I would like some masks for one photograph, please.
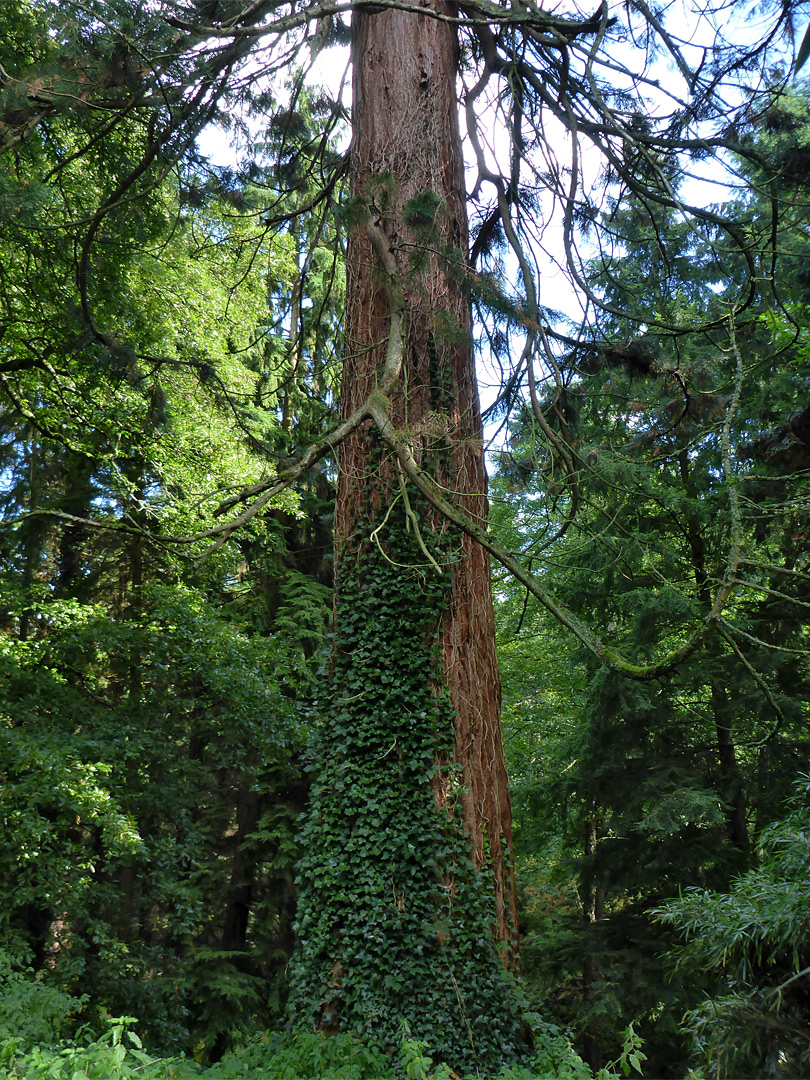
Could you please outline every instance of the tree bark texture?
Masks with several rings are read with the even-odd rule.
[[[354,73],[353,100],[352,195],[368,202],[373,222],[383,231],[399,270],[407,312],[401,379],[390,399],[393,424],[408,433],[417,458],[451,494],[452,499],[483,525],[488,513],[480,415],[472,345],[470,300],[464,279],[468,240],[463,162],[456,91],[458,48],[454,26],[424,15],[394,10],[372,15],[355,12],[353,35]],[[488,552],[465,535],[453,542],[462,548],[454,567],[449,603],[440,631],[443,674],[455,713],[455,755],[462,768],[462,813],[475,865],[491,864],[495,885],[498,939],[509,946],[508,957],[516,957],[516,897],[511,865],[511,813],[500,726],[500,684],[495,655],[495,637]],[[348,243],[346,337],[341,406],[347,417],[374,391],[385,361],[390,321],[389,297],[367,231],[361,225],[351,231]],[[337,558],[341,558],[382,478],[394,492],[398,484],[393,458],[370,458],[367,428],[359,430],[340,445],[336,522]],[[428,191],[439,197],[431,240],[407,222],[406,203]],[[452,14],[452,5],[429,0],[424,6]],[[448,526],[434,517],[430,525],[439,532]],[[418,251],[422,260],[416,270],[411,260]],[[437,784],[438,801],[447,797]]]
[[[295,1022],[370,1035],[390,1051],[401,1041],[402,1021],[456,1072],[492,1070],[519,1054],[523,1038],[517,1000],[503,962],[516,956],[516,917],[510,853],[510,810],[499,723],[500,690],[495,655],[488,558],[456,525],[429,509],[382,430],[392,427],[434,482],[482,522],[487,513],[480,419],[471,346],[471,316],[465,285],[467,232],[455,85],[457,46],[453,28],[430,17],[426,11],[355,12],[352,180],[355,228],[350,232],[342,409],[346,418],[367,405],[371,419],[338,447],[334,637],[330,670],[315,747],[311,801],[301,833],[296,954],[291,970],[290,1012]]]

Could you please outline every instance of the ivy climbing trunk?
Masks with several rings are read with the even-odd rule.
[[[407,310],[403,379],[392,399],[392,418],[397,427],[408,431],[419,461],[431,464],[435,475],[477,522],[485,522],[488,513],[480,415],[472,346],[470,301],[464,279],[468,234],[456,90],[457,44],[454,27],[426,16],[392,10],[380,15],[355,17],[352,194],[368,202],[397,258]],[[463,535],[441,631],[442,667],[454,709],[456,759],[463,767],[463,816],[478,867],[490,858],[496,887],[498,937],[515,950],[516,902],[510,869],[511,813],[500,726],[501,691],[495,653],[495,634],[488,552]],[[341,399],[345,417],[368,397],[385,363],[389,321],[388,298],[366,231],[359,226],[349,236],[345,363]],[[362,429],[340,444],[336,519],[337,556],[351,541],[359,514],[375,496],[381,469],[393,492],[399,487],[394,464],[369,454],[368,434]],[[451,4],[429,5],[452,15]],[[441,253],[425,253],[428,244]],[[436,198],[421,202],[426,192]]]
[[[343,441],[338,448],[335,641],[299,889],[299,944],[291,1002],[297,1020],[309,1017],[322,1027],[366,1030],[391,1042],[401,1017],[447,1059],[464,1066],[508,1057],[518,1031],[504,970],[516,959],[516,905],[510,855],[512,826],[499,718],[500,702],[488,555],[423,504],[370,422]],[[487,498],[466,273],[468,237],[456,92],[458,48],[454,27],[426,12],[452,13],[451,5],[427,0],[424,14],[393,9],[374,14],[355,11],[351,228],[348,247],[345,347],[341,407],[347,417],[384,384],[386,411],[424,469],[480,523],[487,519]],[[398,378],[390,378],[395,307],[403,313]]]

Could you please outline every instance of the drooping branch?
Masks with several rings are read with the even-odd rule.
[[[160,544],[184,544],[217,538],[210,552],[223,544],[233,533],[253,519],[276,497],[295,483],[362,425],[371,419],[402,469],[436,511],[488,551],[528,592],[602,662],[625,677],[645,681],[667,674],[697,651],[716,629],[737,582],[736,572],[741,560],[741,530],[729,445],[730,428],[742,389],[742,366],[732,317],[730,323],[732,350],[737,360],[734,392],[722,431],[723,460],[732,503],[732,542],[726,571],[707,616],[684,644],[660,660],[645,664],[635,664],[604,643],[581,619],[554,598],[515,553],[509,551],[461,507],[453,504],[436,482],[417,462],[410,437],[395,427],[390,416],[390,398],[403,372],[403,333],[407,310],[396,259],[378,222],[368,220],[364,227],[381,266],[390,310],[385,359],[373,392],[353,413],[307,449],[294,465],[222,502],[214,514],[219,517],[241,503],[251,502],[244,511],[220,525],[192,535],[177,537],[146,536]],[[110,528],[110,524],[81,519],[82,524]],[[569,470],[575,467],[567,454],[564,459]],[[559,437],[551,431],[555,446]],[[556,446],[561,455],[566,447]],[[119,529],[133,531],[122,524]]]
[[[733,578],[727,579],[718,590],[712,607],[702,624],[683,646],[671,652],[663,659],[649,664],[635,664],[602,642],[596,634],[572,612],[554,599],[521,563],[519,558],[496,541],[460,508],[453,505],[416,461],[407,438],[396,429],[379,401],[374,400],[369,403],[369,411],[384,441],[396,455],[404,471],[436,510],[482,546],[591,652],[602,662],[623,676],[639,680],[650,680],[667,674],[692,655],[706,642],[717,626],[734,586]]]
[[[571,139],[571,167],[552,174],[545,189],[562,202],[570,267],[593,305],[616,317],[633,317],[600,296],[579,271],[574,247],[577,216],[588,203],[581,184],[583,145],[589,139],[614,179],[606,180],[651,206],[668,208],[712,230],[722,230],[748,270],[736,307],[735,319],[754,295],[755,268],[748,233],[727,215],[682,200],[658,155],[741,151],[733,134],[702,131],[696,119],[701,107],[714,123],[721,115],[718,103],[709,100],[722,71],[705,76],[703,60],[690,67],[682,44],[642,0],[627,6],[645,19],[650,33],[662,42],[696,101],[680,101],[645,72],[636,73],[631,92],[611,98],[598,75],[598,67],[618,73],[623,64],[605,51],[612,22],[603,8],[587,18],[563,18],[529,2],[511,8],[481,0],[451,10],[392,0],[379,0],[373,10],[396,9],[459,26],[476,42],[476,83],[466,96],[468,133],[478,167],[478,182],[495,188],[497,209],[487,214],[479,251],[499,225],[523,278],[525,347],[500,400],[511,401],[512,389],[527,372],[529,401],[539,426],[572,480],[579,464],[570,444],[546,421],[532,364],[543,347],[550,370],[556,365],[547,344],[550,337],[569,345],[573,340],[542,324],[547,317],[539,304],[530,221],[531,202],[522,190],[522,168],[538,180],[538,168],[530,157],[540,132],[539,114],[556,119]],[[544,592],[541,582],[433,485],[392,423],[387,400],[399,381],[403,360],[403,325],[406,313],[396,260],[378,221],[364,225],[379,266],[386,272],[389,320],[386,359],[368,399],[288,468],[224,501],[214,514],[219,517],[244,505],[234,518],[202,533],[170,541],[180,543],[210,538],[222,543],[366,422],[372,419],[415,483],[428,486],[424,493],[434,507],[478,541],[595,654],[635,678],[651,678],[686,658],[711,633],[731,591],[740,554],[740,519],[730,461],[729,431],[733,413],[729,410],[721,437],[734,531],[728,567],[705,622],[683,647],[658,664],[634,666],[604,645],[575,617]],[[319,3],[292,9],[258,1],[230,8],[221,22],[208,25],[173,13],[164,22],[188,36],[176,43],[172,56],[188,58],[206,41],[208,73],[185,98],[172,101],[167,124],[152,134],[139,160],[91,218],[80,252],[78,277],[84,314],[100,341],[112,342],[92,320],[92,248],[107,215],[119,211],[155,161],[162,175],[167,159],[175,161],[222,99],[237,64],[244,60],[252,43],[290,35],[291,48],[300,49],[318,19],[338,18],[365,5],[358,3]],[[503,175],[484,153],[476,112],[485,92],[497,84],[508,118],[512,149]],[[642,105],[645,91],[655,89],[677,106],[670,117],[640,125],[633,105]],[[686,330],[663,319],[644,319],[648,328],[682,335]],[[760,44],[742,50],[737,62],[742,66],[759,55]],[[701,330],[719,327],[726,319],[710,315]],[[133,109],[131,96],[119,106],[122,122]],[[99,129],[104,135],[114,127],[112,119]],[[138,102],[149,104],[145,90]]]

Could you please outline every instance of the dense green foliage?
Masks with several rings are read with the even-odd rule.
[[[497,103],[507,117],[513,154],[494,209],[479,200],[469,274],[458,249],[439,251],[469,282],[501,381],[489,418],[505,423],[493,444],[491,532],[529,566],[570,615],[638,666],[674,653],[715,617],[707,640],[652,679],[629,679],[499,570],[495,585],[521,908],[523,981],[505,975],[491,933],[491,880],[471,864],[459,816],[450,701],[436,652],[457,535],[413,527],[433,514],[413,488],[382,493],[338,563],[341,606],[330,631],[334,467],[329,453],[232,527],[222,524],[334,425],[345,298],[344,235],[359,207],[343,200],[344,158],[333,149],[344,106],[306,87],[292,56],[303,22],[259,73],[260,32],[230,39],[232,4],[4,0],[0,44],[0,1001],[0,1077],[78,1080],[304,1078],[611,1077],[615,1074],[798,1077],[810,1070],[808,966],[808,491],[810,432],[809,118],[806,87],[752,89],[720,143],[738,184],[721,206],[684,210],[683,161],[708,154],[710,139],[659,144],[629,92],[592,81],[598,30],[500,26],[463,32],[462,67],[509,76]],[[573,326],[536,304],[528,275],[510,287],[515,235],[569,175],[552,152],[524,184],[517,159],[539,146],[543,87],[551,113],[609,99],[619,121],[605,129],[604,202],[571,192],[564,230],[581,244],[580,284],[591,293],[587,317]],[[223,169],[198,154],[194,140],[211,121],[229,128],[245,157]],[[429,190],[407,203],[404,222],[437,251],[442,198]],[[712,78],[753,69],[737,45],[706,60]],[[329,16],[308,41],[312,55],[347,29]],[[242,5],[249,32],[281,5]],[[452,407],[444,384],[435,386],[437,431]],[[414,274],[429,263],[425,251],[412,251]],[[547,81],[531,84],[527,55]]]
[[[438,628],[446,609],[453,555],[448,536],[439,544],[433,538],[430,564],[415,537],[415,529],[401,501],[376,529],[363,522],[356,540],[341,551],[336,585],[341,597],[324,711],[326,720],[313,750],[314,783],[302,843],[298,956],[290,994],[296,1017],[329,1029],[339,1019],[340,1027],[363,1035],[371,1025],[382,1041],[393,1044],[401,1021],[455,1067],[492,1069],[517,1057],[523,1038],[510,984],[487,932],[494,910],[490,882],[471,863],[461,825],[459,768],[453,765],[452,705],[438,672]],[[320,989],[326,981],[333,995],[323,1001]]]
[[[120,621],[91,605],[52,600],[28,609],[37,622],[37,635],[23,642],[7,641],[1,661],[8,691],[3,712],[3,872],[17,887],[3,911],[3,938],[11,961],[40,970],[47,984],[81,995],[83,986],[93,987],[92,999],[117,1014],[126,1006],[136,1012],[158,1045],[186,1044],[196,1031],[206,1041],[235,1028],[229,1014],[236,1001],[244,1024],[266,1013],[269,986],[278,981],[286,959],[291,913],[285,905],[296,848],[292,840],[300,775],[293,758],[302,740],[296,698],[308,682],[298,643],[249,638],[208,610],[199,594],[185,587],[144,587],[139,618]],[[121,688],[132,678],[133,656],[138,664],[138,698]],[[257,914],[248,940],[241,927],[251,909]]]
[[[463,1080],[443,1064],[436,1066],[426,1043],[413,1037],[404,1021],[398,1033],[394,1056],[375,1045],[366,1045],[350,1035],[303,1031],[288,1035],[270,1032],[256,1034],[214,1066],[204,1067],[185,1057],[162,1057],[147,1053],[130,1017],[109,1018],[107,1031],[96,1040],[59,1046],[37,1045],[27,1052],[18,1038],[0,1039],[0,1074],[7,1080],[130,1080],[145,1077],[149,1080],[190,1080],[200,1076],[214,1080],[402,1080]],[[552,1076],[565,1080],[617,1080],[619,1073],[606,1068],[594,1075],[560,1033],[547,1026],[538,1029],[536,1054],[523,1064],[500,1067],[491,1080],[541,1080]],[[626,1076],[630,1067],[637,1068],[643,1059],[632,1031],[628,1033],[619,1061],[613,1064]],[[478,1071],[463,1079],[473,1080],[481,1075]]]
[[[810,880],[810,784],[805,774],[797,783],[786,816],[764,829],[759,838],[758,864],[737,878],[725,894],[692,887],[657,913],[660,919],[676,928],[686,943],[672,951],[676,966],[702,987],[707,996],[687,1017],[686,1025],[698,1055],[710,1069],[717,1065],[729,1074],[752,1072],[783,1077],[802,1076],[810,1062],[810,1040],[807,1029],[807,980],[810,937],[807,914]]]
[[[651,1075],[683,1076],[693,1050],[681,1015],[690,1008],[701,1049],[719,1046],[727,1075],[800,1075],[802,1065],[789,1035],[762,1051],[758,1028],[773,1029],[766,1006],[737,988],[739,978],[718,954],[711,992],[684,961],[672,971],[663,954],[679,955],[668,924],[654,921],[650,909],[693,885],[716,891],[718,911],[736,873],[768,874],[769,822],[781,816],[808,751],[806,613],[808,597],[805,515],[808,456],[805,423],[808,380],[804,276],[795,270],[807,256],[805,187],[784,182],[777,241],[786,261],[777,299],[765,279],[748,310],[729,319],[743,269],[717,250],[717,236],[630,196],[608,211],[623,244],[591,262],[591,283],[610,306],[595,335],[562,357],[558,384],[517,419],[495,483],[497,522],[504,535],[544,567],[544,579],[571,608],[632,661],[646,661],[680,644],[713,606],[717,588],[731,587],[718,632],[702,649],[662,678],[639,683],[608,669],[572,642],[509,580],[501,582],[501,648],[526,921],[524,962],[540,1008],[579,1031],[579,1045],[592,1063],[613,1050],[616,1030],[632,1019],[644,1037]],[[767,163],[797,157],[806,141],[806,103],[785,98],[775,134],[772,119],[748,132]],[[745,194],[725,208],[758,231],[758,257],[767,265],[773,238],[759,216],[761,177],[754,173]],[[691,923],[690,956],[718,941],[711,920]],[[801,899],[787,891],[772,895],[781,920],[801,920]],[[743,993],[745,1005],[724,1015],[725,993]],[[690,332],[696,322],[715,318],[713,331]],[[782,981],[778,960],[772,957],[773,985]],[[798,963],[796,995],[804,999]]]
[[[72,108],[52,110],[39,137],[21,140],[3,160],[0,229],[2,505],[0,676],[2,870],[13,887],[0,919],[5,976],[18,991],[35,975],[33,999],[64,1013],[63,1035],[79,1026],[100,1035],[100,1015],[136,1015],[146,1045],[216,1059],[240,1035],[282,1014],[292,935],[296,822],[307,792],[300,762],[329,603],[330,486],[321,472],[271,502],[261,518],[210,552],[216,507],[226,495],[263,477],[277,454],[310,437],[325,413],[337,335],[324,345],[324,328],[340,311],[342,281],[332,268],[334,235],[309,217],[297,231],[256,223],[255,205],[264,206],[278,186],[257,153],[249,176],[212,168],[188,146],[152,154],[161,106],[146,101],[111,132],[80,95]],[[127,91],[126,63],[114,44],[53,9],[16,2],[5,7],[2,54],[4,116],[31,104],[29,76],[106,93],[110,110]],[[285,426],[286,370],[294,346],[297,366],[319,381],[317,399]],[[309,270],[309,306],[293,327],[288,306],[268,307],[267,295],[303,288],[302,245]],[[158,20],[143,29],[142,45],[172,36]],[[37,1009],[11,1033],[35,1043]],[[303,120],[285,151],[292,166],[308,129]],[[190,534],[200,537],[185,546],[163,540]]]

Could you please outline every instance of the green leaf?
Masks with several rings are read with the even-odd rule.
[[[794,69],[794,74],[798,74],[804,65],[810,55],[810,24],[806,30],[796,57]]]

